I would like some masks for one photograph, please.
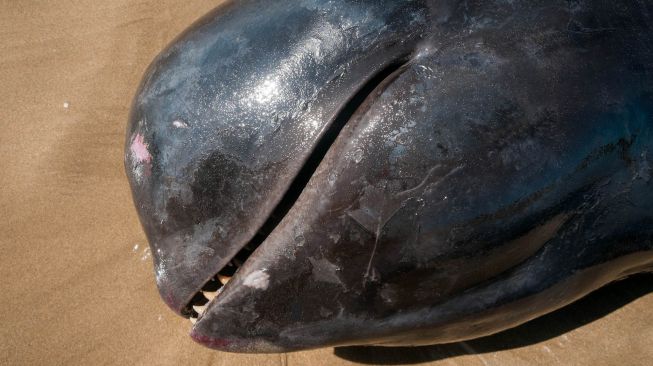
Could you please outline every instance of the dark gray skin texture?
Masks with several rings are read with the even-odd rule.
[[[187,315],[190,299],[247,244],[267,221],[321,141],[338,132],[295,202],[194,325],[190,336],[206,346],[233,352],[280,352],[335,345],[418,345],[458,341],[491,334],[517,325],[561,307],[610,282],[638,272],[653,270],[653,3],[645,1],[477,0],[391,1],[253,0],[226,4],[197,22],[160,54],[148,70],[134,101],[128,132],[125,163],[138,211],[152,248],[157,284],[163,299],[176,312]],[[372,80],[373,90],[351,115],[344,112],[349,101]],[[374,77],[380,73],[385,79],[377,86]],[[333,126],[346,118],[342,131]]]

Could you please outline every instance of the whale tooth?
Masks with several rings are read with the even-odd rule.
[[[203,314],[203,313],[206,309],[207,306],[205,305],[194,305],[193,308],[199,315]]]
[[[193,325],[196,324],[197,320],[198,319],[194,317],[190,317],[189,319],[190,321]]]
[[[204,297],[208,299],[208,300],[212,300],[217,296],[218,292],[219,291],[204,291],[202,292],[204,296]]]
[[[217,276],[220,282],[224,285],[226,285],[229,281],[232,278],[228,276],[225,276],[218,274],[218,276]]]

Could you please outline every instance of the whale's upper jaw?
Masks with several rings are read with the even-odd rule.
[[[427,14],[421,2],[393,2],[386,4],[331,3],[319,1],[306,1],[302,3],[246,1],[223,6],[200,20],[159,55],[147,71],[133,104],[127,136],[125,163],[140,217],[152,248],[158,286],[163,298],[174,311],[187,315],[191,312],[189,305],[198,290],[230,262],[245,245],[267,234],[286,196],[294,180],[308,178],[302,168],[310,164],[316,149],[326,149],[325,140],[333,139],[351,113],[352,101],[409,58],[424,31]]]
[[[140,217],[152,248],[157,282],[162,298],[178,313],[197,319],[190,335],[200,343],[223,350],[245,352],[273,352],[343,344],[418,344],[453,341],[496,332],[561,306],[601,285],[653,264],[653,198],[647,152],[651,147],[653,57],[642,46],[651,34],[645,23],[627,23],[639,9],[600,3],[571,9],[565,1],[549,3],[546,12],[528,5],[489,2],[461,7],[457,1],[343,2],[299,1],[248,1],[227,5],[205,17],[168,47],[149,68],[134,102],[127,138],[125,163]],[[561,32],[569,27],[602,23],[607,16],[616,25],[613,31],[597,34]],[[221,276],[232,276],[226,287],[220,284]]]

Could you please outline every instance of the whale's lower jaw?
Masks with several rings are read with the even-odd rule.
[[[332,347],[356,345],[393,346],[420,346],[458,342],[487,336],[514,327],[563,307],[607,284],[638,273],[649,272],[653,273],[653,251],[623,257],[614,262],[599,265],[576,274],[548,288],[496,306],[477,313],[457,314],[455,320],[447,319],[438,321],[442,313],[454,312],[458,309],[469,308],[466,302],[479,303],[486,299],[488,289],[481,289],[456,297],[441,305],[407,314],[399,314],[379,321],[379,326],[375,326],[354,317],[331,320],[316,324],[296,326],[288,329],[283,329],[283,337],[266,339],[253,337],[241,338],[216,338],[191,330],[191,337],[197,342],[208,347],[223,351],[245,353],[274,353],[295,351],[328,346]],[[498,282],[505,288],[511,287],[511,282],[516,278],[510,277]],[[361,329],[354,339],[348,339],[352,329]],[[575,296],[570,298],[568,294],[570,288],[575,289]],[[341,337],[337,342],[333,340],[334,335]],[[364,343],[360,342],[360,337],[366,337]],[[320,329],[319,334],[314,329]]]
[[[324,347],[332,347],[356,345],[395,346],[420,346],[464,341],[494,334],[514,327],[561,308],[612,282],[620,280],[636,273],[653,272],[653,250],[625,256],[607,263],[601,263],[573,274],[546,288],[541,286],[531,287],[525,284],[522,271],[517,271],[487,286],[481,286],[435,306],[406,313],[396,314],[383,319],[367,319],[351,315],[344,315],[336,319],[330,319],[309,324],[298,324],[282,329],[273,337],[258,337],[254,335],[231,338],[228,334],[224,337],[208,335],[201,325],[192,328],[190,335],[198,343],[217,350],[242,353],[271,353],[296,351]],[[219,323],[219,318],[213,317],[204,323]],[[537,279],[543,284],[547,280]],[[494,301],[488,301],[492,296]],[[355,335],[351,330],[356,329]]]
[[[160,54],[147,71],[134,100],[126,140],[125,164],[139,215],[152,249],[157,285],[164,301],[176,312],[192,320],[192,339],[213,348],[237,352],[278,352],[327,346],[360,344],[413,345],[450,342],[486,335],[515,326],[569,303],[607,283],[653,267],[653,97],[652,8],[643,2],[595,1],[570,6],[566,0],[554,0],[541,7],[519,2],[436,0],[397,1],[247,0],[225,4],[197,22]]]

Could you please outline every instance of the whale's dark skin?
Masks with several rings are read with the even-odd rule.
[[[191,329],[191,337],[209,347],[234,352],[278,352],[337,345],[418,345],[459,341],[498,332],[559,308],[608,283],[637,272],[653,271],[653,2],[632,0],[564,1],[447,0],[403,1],[254,0],[228,3],[201,19],[163,51],[151,65],[134,100],[128,131],[125,163],[138,211],[152,249],[157,283],[163,299],[174,311],[188,316],[194,295],[248,243],[261,243]],[[299,198],[282,201],[289,190]]]

